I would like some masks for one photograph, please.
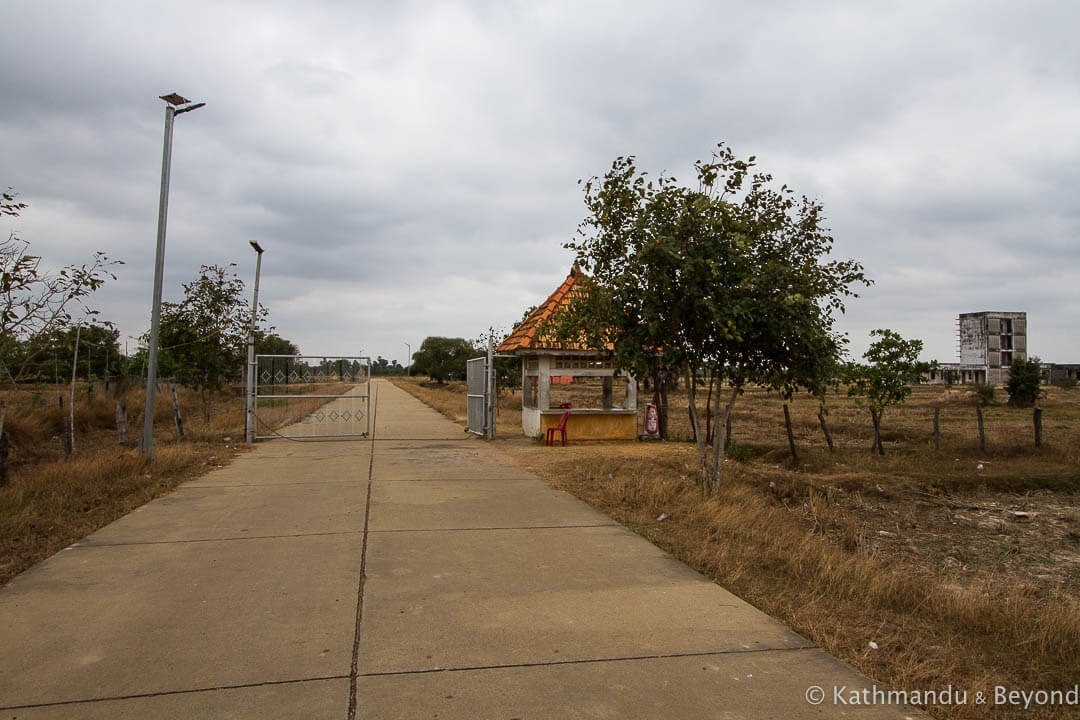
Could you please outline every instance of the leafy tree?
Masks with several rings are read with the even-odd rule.
[[[511,392],[521,387],[522,358],[515,356],[501,356],[496,355],[493,359],[496,388],[498,392],[506,390]],[[490,328],[488,332],[483,333],[471,343],[477,353],[469,357],[486,356],[486,350],[489,340],[496,346],[506,339],[511,333],[502,328]],[[525,320],[537,307],[532,305],[524,314],[521,321]]]
[[[691,421],[700,458],[702,483],[714,489],[719,480],[727,437],[724,432],[714,433],[711,459],[697,405],[697,391],[705,377],[726,381],[730,390],[722,415],[719,391],[712,399],[718,429],[724,427],[736,400],[748,384],[763,384],[789,395],[799,386],[810,386],[837,355],[840,340],[832,330],[834,311],[844,311],[843,298],[855,295],[850,286],[867,282],[858,263],[850,260],[825,260],[834,241],[823,226],[822,205],[805,198],[797,199],[789,188],[772,189],[772,176],[753,171],[754,157],[743,162],[721,143],[710,162],[696,162],[697,187],[684,187],[667,175],[651,180],[636,168],[634,158],[618,158],[604,178],[585,182],[586,218],[578,228],[579,240],[565,245],[576,253],[576,263],[592,276],[554,325],[557,336],[593,347],[611,347],[617,368],[640,377],[680,369],[687,383]]]
[[[1009,378],[1006,386],[1006,390],[1009,396],[1008,405],[1015,407],[1032,407],[1038,400],[1041,394],[1042,373],[1041,368],[1041,360],[1035,356],[1027,360],[1018,358],[1012,360],[1009,369]]]
[[[406,374],[406,368],[402,366],[395,360],[391,361],[386,359],[381,356],[378,356],[372,363],[372,375],[385,376],[400,376]]]
[[[160,352],[159,359],[161,376],[171,376],[202,391],[205,421],[209,422],[212,409],[213,392],[221,389],[226,382],[240,379],[243,375],[251,310],[244,298],[244,284],[231,269],[235,264],[226,266],[202,265],[197,279],[184,285],[184,299],[178,303],[164,302],[162,306],[159,336]],[[260,305],[259,318],[265,318],[268,312]]]
[[[463,338],[431,337],[425,338],[418,351],[412,355],[412,369],[414,373],[425,374],[440,384],[444,383],[446,379],[465,378],[467,360],[477,356],[479,352],[473,345]]]
[[[78,333],[74,327],[54,331],[42,341],[41,350],[36,359],[27,369],[27,376],[38,382],[54,382],[72,377],[71,365],[76,337],[79,342],[78,365],[76,376],[84,378],[101,378],[120,371],[123,360],[118,347],[119,331],[108,321],[98,324],[93,323],[82,325]]]
[[[294,343],[274,333],[263,333],[256,330],[255,350],[256,354],[265,355],[300,355],[300,348]],[[250,317],[250,309],[248,306],[247,311]]]
[[[6,192],[0,193],[0,216],[6,215],[15,217],[19,216],[20,211],[28,207],[25,203],[17,202],[17,195],[10,186]]]
[[[104,253],[96,252],[89,263],[64,267],[53,273],[41,267],[41,258],[30,253],[30,244],[12,232],[6,241],[0,244],[0,377],[10,384],[0,400],[0,433],[2,433],[7,410],[14,392],[55,334],[71,327],[76,316],[93,317],[98,313],[85,305],[87,298],[109,279],[116,279],[111,269],[122,262],[109,259]],[[14,192],[0,193],[0,215],[17,217],[27,204],[16,202]]]
[[[880,433],[881,419],[889,405],[901,404],[912,392],[911,385],[922,381],[924,375],[933,369],[934,364],[918,361],[924,344],[918,339],[906,340],[890,329],[874,329],[869,335],[880,338],[872,343],[863,357],[869,364],[853,364],[848,367],[848,395],[865,399],[871,414],[874,433],[874,443],[870,451],[876,450],[884,456]]]

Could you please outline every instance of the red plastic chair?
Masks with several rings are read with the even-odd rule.
[[[555,433],[557,432],[561,434],[562,447],[567,445],[567,432],[566,427],[570,414],[569,410],[563,413],[557,425],[553,427],[548,427],[546,435],[546,446],[553,446]]]

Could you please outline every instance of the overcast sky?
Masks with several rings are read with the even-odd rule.
[[[577,179],[603,174],[617,155],[636,154],[641,168],[691,180],[691,165],[721,141],[824,205],[839,256],[859,258],[874,281],[839,322],[857,356],[865,350],[868,330],[884,326],[924,340],[927,358],[956,361],[955,315],[980,310],[1028,311],[1030,352],[1048,361],[1080,362],[1080,48],[1080,5],[1074,2],[614,2],[608,3],[482,2],[50,2],[6,0],[0,32],[0,187],[12,186],[30,206],[20,218],[0,220],[53,264],[82,263],[97,249],[126,263],[93,302],[127,337],[149,328],[164,107],[157,96],[174,91],[208,106],[176,120],[168,227],[165,297],[176,301],[201,264],[234,264],[249,288],[255,270],[251,239],[265,247],[260,294],[278,331],[310,354],[375,354],[402,361],[428,335],[477,337],[489,326],[506,329],[562,282],[573,260],[563,247],[586,212]]]

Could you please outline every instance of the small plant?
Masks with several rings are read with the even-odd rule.
[[[984,383],[977,383],[973,386],[973,390],[980,405],[984,406],[988,406],[995,403],[995,389],[993,385]]]
[[[747,464],[751,462],[753,458],[753,453],[750,447],[732,441],[727,444],[726,449],[726,456],[731,459],[743,464]]]
[[[1067,377],[1061,381],[1060,386],[1063,389],[1068,390],[1072,390],[1076,389],[1080,381],[1075,377]]]
[[[1033,357],[1029,359],[1014,359],[1011,363],[1009,369],[1009,378],[1006,387],[1009,397],[1008,404],[1013,407],[1031,407],[1036,403],[1041,394],[1041,384],[1042,380],[1041,365],[1039,358]]]
[[[871,451],[877,450],[881,455],[885,455],[881,439],[880,424],[882,417],[889,406],[902,404],[912,391],[911,385],[922,382],[924,375],[934,369],[934,364],[918,361],[923,347],[921,339],[906,340],[890,329],[875,329],[870,332],[871,337],[877,337],[863,356],[868,364],[851,363],[847,368],[848,395],[857,398],[856,402],[861,404],[865,401],[869,407],[873,423],[874,441]]]

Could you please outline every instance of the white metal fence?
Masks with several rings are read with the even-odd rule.
[[[256,439],[279,437],[296,438],[340,438],[368,436],[370,432],[371,364],[369,357],[289,355],[257,355],[255,360],[254,411]]]

